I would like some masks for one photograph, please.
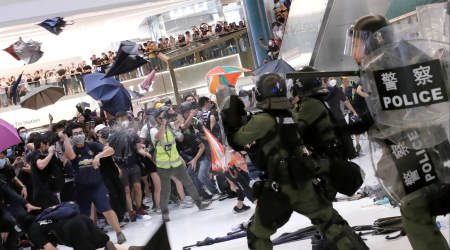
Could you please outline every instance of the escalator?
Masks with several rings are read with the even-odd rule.
[[[360,0],[356,1],[352,0],[317,0],[313,1],[305,0],[293,0],[290,11],[280,52],[280,57],[297,69],[307,65],[313,66],[321,70],[355,70],[357,66],[351,57],[343,55],[347,29],[356,19],[364,15],[371,13],[384,15],[387,12],[392,0]]]

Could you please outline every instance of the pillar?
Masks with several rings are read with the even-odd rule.
[[[243,7],[244,7],[247,20],[247,26],[249,37],[255,53],[258,65],[261,66],[263,61],[267,56],[266,50],[259,45],[258,40],[263,37],[265,44],[272,37],[270,28],[265,11],[264,4],[264,0],[242,0]]]

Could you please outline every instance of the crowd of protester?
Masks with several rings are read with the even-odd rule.
[[[30,133],[23,126],[17,129],[22,142],[0,153],[0,216],[8,223],[0,225],[2,236],[0,248],[17,249],[18,243],[27,242],[39,248],[52,249],[58,244],[63,244],[79,249],[94,249],[112,243],[100,227],[115,231],[118,245],[127,239],[121,228],[125,224],[152,219],[148,214],[159,214],[165,222],[170,220],[169,209],[188,208],[196,206],[203,211],[214,201],[237,197],[237,204],[232,210],[236,213],[246,212],[250,207],[243,203],[245,196],[254,203],[250,186],[251,180],[259,177],[248,157],[232,151],[234,158],[226,170],[211,171],[216,167],[210,153],[210,148],[205,132],[206,128],[221,141],[221,136],[215,103],[208,98],[188,95],[180,106],[172,105],[170,99],[156,100],[134,117],[131,112],[122,112],[112,115],[102,111],[91,111],[82,105],[77,105],[77,115],[71,120],[64,120],[54,123],[51,115],[48,130]],[[90,229],[94,233],[73,235],[69,233],[71,225]],[[80,214],[69,219],[59,219],[75,210],[79,208]],[[38,218],[45,216],[46,220],[28,218],[45,210]],[[250,94],[241,91],[242,100],[248,101]],[[61,230],[57,231],[56,240],[52,239],[56,227]],[[95,239],[101,239],[100,243],[90,242]],[[46,212],[50,208],[59,212]],[[3,194],[13,195],[13,199]]]

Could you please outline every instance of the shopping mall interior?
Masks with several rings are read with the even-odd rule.
[[[449,65],[450,1],[440,0],[85,0],[70,1],[50,0],[2,0],[0,6],[0,185],[4,184],[3,159],[11,168],[13,187],[26,205],[27,218],[7,215],[18,203],[9,202],[4,188],[0,188],[0,249],[162,249],[272,249],[270,238],[274,243],[274,249],[350,249],[338,239],[328,246],[317,244],[332,241],[310,225],[321,224],[301,214],[314,212],[293,208],[300,205],[291,200],[292,215],[272,223],[269,228],[255,229],[263,206],[251,193],[255,182],[263,181],[263,188],[282,193],[268,170],[252,174],[251,167],[260,169],[249,155],[253,144],[274,142],[234,127],[232,131],[254,139],[237,149],[231,139],[225,102],[216,90],[231,88],[240,97],[248,115],[240,125],[246,126],[265,109],[251,109],[263,102],[259,84],[268,73],[275,73],[282,79],[283,97],[274,95],[280,90],[279,84],[271,89],[273,96],[281,98],[302,112],[302,97],[295,103],[296,94],[304,93],[304,79],[315,77],[317,84],[329,94],[320,103],[328,115],[335,111],[329,98],[334,98],[340,118],[330,118],[332,123],[348,125],[364,123],[366,117],[376,129],[346,135],[355,155],[349,158],[361,171],[359,189],[349,196],[333,190],[332,205],[365,247],[356,247],[351,249],[420,249],[449,249],[450,227],[449,207],[450,173],[449,115],[450,73]],[[111,205],[99,204],[101,188],[81,190],[76,184],[82,161],[77,161],[82,155],[107,154],[105,148],[112,149],[110,156],[119,171],[104,187]],[[169,110],[177,113],[170,126],[177,126],[185,140],[194,133],[198,138],[193,150],[199,152],[184,160],[183,149],[193,144],[178,142],[177,131],[170,129],[171,138],[162,139],[167,161],[173,162],[169,141],[176,139],[175,151],[179,150],[186,178],[169,176],[164,186],[158,152],[159,119],[170,121]],[[43,220],[32,207],[47,208],[69,206],[81,195],[91,197],[90,221],[69,230],[61,225],[66,219]],[[121,140],[130,143],[138,134],[131,158],[138,157],[140,144],[150,155],[155,171],[143,165],[137,178],[118,156]],[[406,217],[427,214],[430,204],[418,205],[410,215],[402,208],[431,197],[430,193],[442,193],[439,213],[416,224]],[[83,123],[86,142],[102,144],[101,150],[86,149],[85,153],[77,149],[75,126]],[[356,30],[363,16],[381,17],[385,26],[377,30]],[[309,126],[305,135],[319,141],[326,130],[308,129],[320,123],[303,120],[297,127]],[[58,161],[64,174],[60,190],[56,190],[58,175],[49,170],[50,161]],[[108,243],[92,246],[78,244],[83,237],[98,238],[106,237]],[[321,159],[326,156],[303,144],[304,158]],[[330,183],[314,175],[314,193]],[[159,198],[169,200],[170,220],[165,217],[165,207],[159,207]],[[42,139],[50,131],[55,132],[56,148]],[[121,131],[122,114],[134,136]],[[57,200],[50,205],[42,201],[46,191]],[[11,231],[1,223],[7,218],[15,218]],[[322,109],[316,108],[304,111],[317,119]],[[436,248],[427,248],[427,235],[433,235]],[[355,60],[355,49],[363,50],[365,60]],[[99,158],[93,156],[89,166],[104,165]],[[186,110],[199,112],[197,117],[185,111],[190,97],[195,101]],[[210,207],[198,210],[204,205],[195,199],[199,195]],[[421,146],[416,146],[411,133],[420,137]],[[277,134],[281,125],[277,116],[274,125]],[[78,167],[66,173],[67,162]],[[191,125],[191,119],[203,124],[201,128]],[[78,191],[71,197],[65,187]],[[339,176],[351,182],[351,177],[344,173]],[[167,188],[171,190],[169,199],[163,195]],[[276,211],[286,209],[280,205],[271,207]],[[251,243],[267,236],[267,242]],[[330,97],[337,87],[340,96]],[[36,187],[50,182],[48,189]],[[239,161],[243,161],[243,170],[236,167]],[[193,194],[189,186],[195,187],[199,194]],[[104,139],[102,132],[106,127],[109,132]],[[408,68],[415,76],[405,76]],[[275,151],[265,151],[269,159]],[[115,209],[126,204],[122,213]],[[83,209],[81,203],[74,221]],[[354,39],[364,42],[359,48]],[[242,173],[246,183],[239,182]],[[394,147],[404,149],[399,154]],[[117,200],[123,195],[123,204]]]

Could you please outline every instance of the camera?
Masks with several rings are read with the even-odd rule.
[[[176,119],[177,115],[177,113],[170,113],[166,112],[163,117],[165,119],[168,121],[174,121]]]

